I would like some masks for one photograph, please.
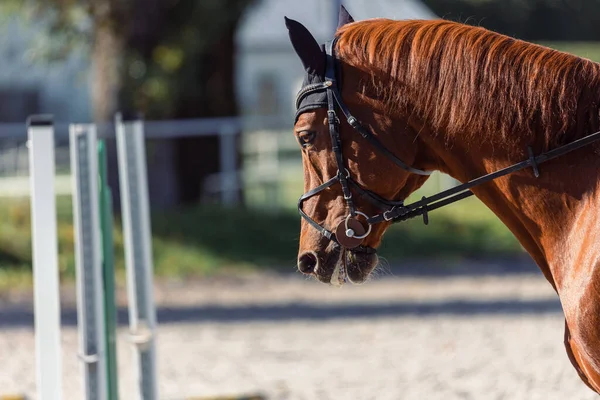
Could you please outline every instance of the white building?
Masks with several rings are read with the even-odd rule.
[[[72,121],[84,122],[90,120],[91,112],[89,93],[89,60],[86,54],[80,51],[72,53],[67,59],[53,63],[44,61],[36,51],[47,46],[48,39],[32,23],[16,18],[1,18],[0,23],[0,58],[2,65],[0,69],[0,122],[24,122],[27,116],[36,113],[50,113],[55,116],[55,120],[63,122]]]
[[[303,68],[291,45],[284,21],[284,15],[303,23],[321,44],[331,39],[336,29],[339,9],[339,1],[327,0],[259,0],[254,7],[248,10],[240,24],[237,34],[237,45],[238,49],[236,69],[237,94],[241,112],[245,115],[281,115],[288,119],[293,113],[294,99],[303,79]],[[436,18],[432,11],[418,0],[344,0],[343,4],[357,21],[371,18],[382,17],[394,19],[427,19]]]

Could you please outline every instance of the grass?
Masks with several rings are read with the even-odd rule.
[[[404,257],[437,258],[459,258],[464,257],[475,258],[511,256],[522,252],[521,247],[507,228],[484,206],[475,198],[464,199],[460,203],[429,213],[429,225],[424,225],[422,219],[418,218],[393,226],[386,234],[379,253],[391,260],[396,260]]]
[[[262,269],[294,271],[301,218],[293,211],[272,212],[203,206],[185,210],[154,214],[152,218],[154,263],[156,275],[182,278],[214,274],[224,270],[253,270]],[[393,226],[386,234],[380,252],[388,261],[393,262],[409,257],[440,258],[507,256],[522,253],[521,247],[500,221],[474,197],[460,203],[431,213],[429,227],[417,219]],[[31,280],[31,247],[29,202],[25,200],[1,200],[0,208],[0,288],[19,284],[28,285]],[[74,275],[74,240],[70,197],[60,197],[57,202],[59,253],[59,266],[63,278],[72,279]],[[120,224],[116,219],[114,233],[116,262],[119,276],[123,277],[123,240]]]

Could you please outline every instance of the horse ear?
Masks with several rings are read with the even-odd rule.
[[[337,29],[338,29],[349,23],[355,22],[354,21],[354,20],[347,10],[343,5],[340,5],[339,20]]]
[[[301,60],[307,73],[323,75],[325,67],[325,58],[324,54],[316,40],[308,30],[307,28],[297,21],[285,17],[285,22],[288,29],[289,36],[293,47]]]

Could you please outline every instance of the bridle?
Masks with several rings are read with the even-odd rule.
[[[388,150],[371,132],[364,128],[350,112],[342,100],[336,77],[336,59],[333,53],[336,39],[325,44],[326,58],[326,69],[324,82],[310,84],[301,89],[296,98],[297,116],[311,106],[322,106],[326,104],[321,100],[302,108],[302,101],[315,92],[326,92],[326,100],[329,131],[338,171],[336,175],[332,178],[301,196],[298,203],[298,209],[301,216],[324,236],[348,249],[354,249],[365,252],[372,252],[373,249],[359,246],[363,239],[367,237],[371,231],[372,224],[368,221],[372,219],[364,213],[356,209],[350,187],[382,211],[381,215],[386,221],[392,211],[405,207],[403,201],[392,201],[385,199],[370,191],[362,188],[351,176],[344,163],[339,132],[340,121],[336,115],[336,103],[351,126],[395,163],[409,172],[422,175],[430,175],[431,172],[410,167]],[[338,226],[335,233],[326,229],[311,218],[303,211],[302,206],[304,201],[323,191],[336,183],[340,183],[349,212],[348,216]],[[357,218],[358,214],[366,218],[368,225],[366,232],[361,222]]]
[[[336,104],[349,125],[378,150],[397,165],[410,173],[421,175],[429,175],[434,171],[425,171],[407,165],[389,150],[367,129],[352,115],[343,101],[336,75],[338,65],[334,50],[337,38],[325,44],[326,68],[324,81],[305,85],[298,94],[296,100],[296,121],[300,114],[308,110],[326,106],[329,131],[338,171],[335,176],[300,197],[298,203],[299,214],[325,237],[350,251],[372,253],[374,249],[361,245],[362,241],[368,236],[374,224],[385,222],[397,223],[422,215],[424,223],[428,224],[428,216],[429,212],[473,195],[471,188],[523,169],[532,167],[536,179],[539,175],[538,165],[594,142],[600,140],[600,131],[534,157],[532,149],[528,147],[528,159],[500,170],[477,178],[429,197],[424,197],[419,201],[406,205],[403,200],[395,201],[385,199],[373,192],[363,188],[353,179],[344,163],[339,129],[340,123],[336,111]],[[330,231],[308,216],[302,209],[303,202],[337,183],[340,184],[349,212],[346,218],[338,224],[335,232]],[[382,212],[371,217],[356,209],[350,188],[378,208]],[[359,215],[365,218],[367,229],[358,219]],[[326,103],[321,95],[324,91],[326,96]]]

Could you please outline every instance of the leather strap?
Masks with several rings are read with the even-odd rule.
[[[302,206],[304,201],[331,186],[339,181],[339,176],[336,176],[307,192],[300,197],[298,203],[298,210],[301,216],[312,226],[318,230],[321,234],[329,239],[337,242],[335,239],[335,235],[330,231],[323,227],[311,218],[303,211]]]

